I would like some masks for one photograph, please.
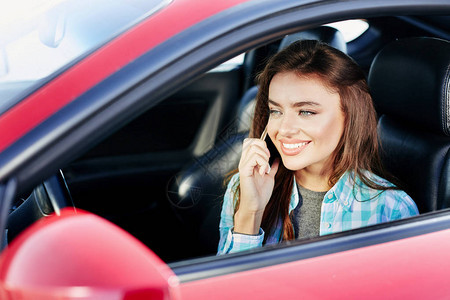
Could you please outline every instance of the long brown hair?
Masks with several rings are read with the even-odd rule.
[[[329,185],[333,186],[346,171],[350,171],[366,185],[372,188],[382,191],[397,187],[382,185],[370,179],[364,170],[377,174],[391,181],[396,182],[395,178],[384,171],[380,158],[376,114],[364,73],[352,59],[338,50],[318,41],[312,40],[302,40],[294,43],[272,57],[257,78],[259,88],[257,96],[254,116],[249,136],[257,139],[262,133],[269,119],[268,100],[269,86],[272,79],[276,74],[286,72],[294,72],[303,77],[313,76],[320,79],[325,86],[339,93],[341,104],[341,108],[344,114],[344,130],[341,138],[331,158],[332,166],[332,172],[329,178]],[[265,232],[270,233],[281,219],[282,225],[282,240],[290,240],[294,238],[293,228],[289,215],[289,204],[294,182],[294,173],[286,168],[280,159],[280,165],[275,178],[275,186],[271,197],[265,209],[261,226]],[[272,157],[281,157],[273,145],[269,138],[266,139]],[[239,207],[239,197],[235,208]]]

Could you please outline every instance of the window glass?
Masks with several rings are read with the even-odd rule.
[[[7,105],[7,101],[40,79],[47,77],[60,68],[82,55],[96,48],[141,19],[149,15],[170,2],[169,0],[54,0],[21,0],[17,1],[4,1],[0,6],[0,94],[1,98],[0,107]]]
[[[235,68],[240,66],[244,63],[245,53],[241,53],[243,54],[238,55],[227,61],[223,63],[215,68],[210,71],[212,72],[224,72],[229,71]]]
[[[368,23],[366,21],[362,20],[344,20],[346,21],[341,21],[327,24],[327,26],[333,27],[339,30],[343,35],[347,43],[352,41],[362,35],[369,27]]]

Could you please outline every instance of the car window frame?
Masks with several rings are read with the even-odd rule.
[[[217,256],[211,256],[175,262],[168,264],[182,283],[247,271],[321,256],[385,243],[444,230],[450,229],[450,208],[442,210],[423,214],[408,218],[355,229],[309,239],[302,239],[284,242],[280,244],[266,246],[236,253]]]

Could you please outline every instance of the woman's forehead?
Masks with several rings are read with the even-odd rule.
[[[268,100],[274,104],[274,102],[280,104],[294,106],[299,106],[298,103],[325,104],[329,101],[333,101],[340,99],[339,95],[335,89],[330,89],[329,87],[320,76],[315,74],[299,75],[294,72],[282,72],[275,75],[270,82]]]

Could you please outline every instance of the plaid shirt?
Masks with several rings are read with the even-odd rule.
[[[324,235],[357,228],[417,215],[418,211],[416,204],[403,190],[390,190],[382,191],[369,188],[359,178],[353,179],[353,172],[346,172],[339,180],[325,195],[321,206],[320,227],[320,235]],[[218,254],[232,253],[262,246],[265,232],[260,228],[258,235],[249,235],[233,233],[235,196],[236,192],[234,187],[239,178],[239,174],[235,174],[229,182],[224,198],[219,228],[220,232],[220,240],[218,248]],[[266,245],[281,242],[281,220],[266,241]],[[300,196],[296,184],[294,184],[289,209],[289,214],[298,205]],[[367,172],[367,176],[373,181],[383,186],[393,186],[390,182],[374,174]]]

